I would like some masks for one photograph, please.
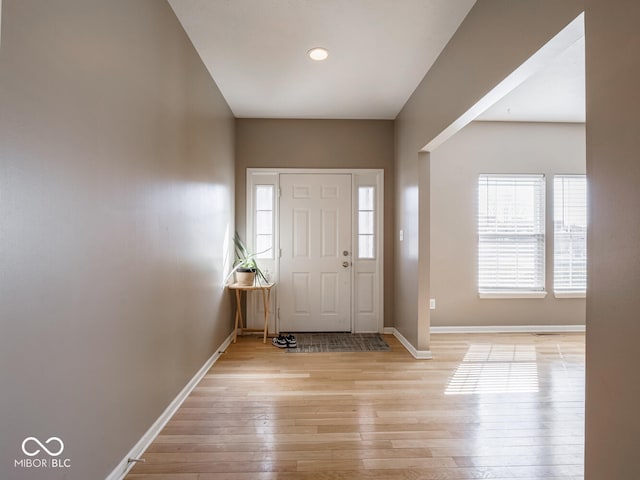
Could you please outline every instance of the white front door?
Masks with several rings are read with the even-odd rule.
[[[351,331],[351,288],[352,236],[351,225],[352,211],[351,174],[281,174],[280,179],[280,245],[281,249],[279,293],[280,317],[279,331],[283,332],[342,331]]]

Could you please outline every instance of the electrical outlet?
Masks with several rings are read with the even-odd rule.
[[[402,229],[399,232],[399,241],[401,241],[401,243],[404,239],[404,233]]]
[[[435,298],[430,298],[429,302],[429,306],[430,310],[435,310],[436,308],[436,302]]]

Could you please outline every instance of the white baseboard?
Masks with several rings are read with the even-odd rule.
[[[393,334],[414,358],[419,359],[433,359],[432,354],[430,350],[417,350],[398,330],[393,327],[384,327],[383,332],[385,334]]]
[[[215,352],[205,363],[194,376],[172,401],[164,411],[136,444],[107,477],[105,480],[122,480],[135,464],[129,462],[129,458],[139,458],[149,446],[175,413],[184,401],[196,386],[231,343],[233,339],[233,331]]]
[[[585,332],[585,325],[528,325],[524,326],[432,326],[430,330],[431,334],[448,333],[558,333]]]

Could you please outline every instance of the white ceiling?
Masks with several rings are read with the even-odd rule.
[[[585,40],[583,35],[580,39],[561,53],[547,65],[509,93],[479,116],[476,120],[501,121],[577,122],[581,123],[585,122]]]
[[[245,118],[307,118],[394,119],[476,1],[474,0],[168,0],[236,117]],[[582,38],[480,115],[476,120],[585,122],[584,28],[581,22]],[[329,59],[323,62],[313,62],[305,53],[315,45],[329,48]]]
[[[301,118],[394,119],[476,1],[474,0],[168,0],[236,117]],[[323,62],[313,62],[305,53],[314,46],[323,46],[329,50],[329,58]]]

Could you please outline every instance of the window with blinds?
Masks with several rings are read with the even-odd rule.
[[[559,175],[554,177],[554,292],[557,294],[586,293],[587,265],[587,247],[586,242],[587,220],[587,184],[585,175]]]
[[[483,175],[479,175],[478,190],[478,284],[480,293],[511,293],[544,292],[545,282],[545,175]]]

